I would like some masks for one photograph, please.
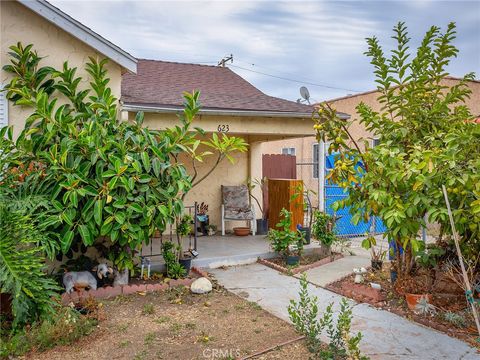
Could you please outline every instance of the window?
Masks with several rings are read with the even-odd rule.
[[[378,138],[373,138],[372,141],[372,147],[378,146],[380,143],[380,139]]]
[[[312,153],[313,165],[313,170],[312,177],[316,179],[319,177],[319,144],[317,143],[315,144],[313,144],[313,149],[312,147],[313,155]]]
[[[289,147],[291,148],[282,148],[282,154],[287,155],[291,155],[295,156],[296,155],[296,151],[294,147]]]
[[[0,129],[1,128],[8,125],[8,101],[6,97],[6,93],[2,91],[4,85],[0,84]]]

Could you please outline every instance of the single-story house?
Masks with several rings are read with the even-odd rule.
[[[10,80],[10,75],[1,69],[5,65],[9,63],[9,47],[20,42],[24,45],[33,44],[34,48],[43,59],[41,63],[42,66],[50,66],[61,69],[64,61],[68,61],[69,65],[77,68],[77,75],[84,78],[85,83],[88,83],[88,74],[85,70],[85,65],[89,57],[106,58],[110,60],[106,67],[110,78],[109,85],[112,89],[113,95],[120,99],[121,75],[128,72],[135,73],[137,61],[134,57],[49,3],[43,0],[13,0],[9,1],[0,1],[0,89]],[[0,92],[0,126],[14,125],[14,132],[17,136],[23,127],[25,119],[29,114],[28,110],[18,106],[14,106],[6,100],[5,93]]]
[[[313,134],[311,116],[313,107],[266,95],[227,67],[138,59],[137,74],[125,73],[122,80],[122,107],[125,118],[133,119],[138,111],[145,112],[145,126],[156,129],[163,129],[178,124],[177,114],[182,111],[182,92],[187,91],[199,90],[202,108],[196,121],[196,125],[204,129],[209,134],[226,131],[231,135],[242,137],[249,145],[248,153],[238,153],[234,155],[236,161],[234,165],[225,160],[206,180],[190,191],[186,198],[186,205],[203,202],[209,205],[210,222],[220,226],[221,185],[236,185],[245,184],[247,178],[262,178],[262,142],[267,141],[304,137]],[[209,157],[199,168],[200,173],[207,171],[216,159]],[[256,214],[259,219],[261,215],[257,210]],[[189,170],[189,162],[185,161]]]

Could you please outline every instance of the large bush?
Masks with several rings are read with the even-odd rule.
[[[402,22],[394,28],[394,38],[397,44],[390,57],[386,56],[376,37],[368,39],[368,55],[373,66],[379,93],[378,101],[382,104],[382,111],[376,112],[363,102],[356,106],[360,121],[373,136],[380,139],[380,145],[371,148],[365,138],[365,150],[348,130],[350,123],[339,119],[330,104],[322,104],[314,120],[318,139],[333,140],[330,151],[341,151],[330,178],[348,190],[349,196],[344,200],[336,203],[337,207],[350,206],[354,221],[367,220],[373,215],[379,216],[387,227],[386,234],[389,240],[405,250],[403,255],[396,251],[396,263],[399,273],[410,273],[413,263],[412,258],[420,248],[418,232],[425,223],[425,215],[432,222],[440,222],[442,235],[449,235],[451,231],[441,187],[444,183],[449,190],[455,221],[462,238],[464,254],[478,255],[480,248],[480,133],[480,127],[472,121],[473,117],[464,101],[471,93],[467,82],[475,77],[470,73],[455,86],[447,87],[443,81],[447,76],[447,65],[459,53],[452,43],[455,37],[455,24],[449,24],[445,34],[435,25],[427,32],[416,52],[410,52],[408,32]],[[360,160],[364,168],[355,167]]]
[[[155,229],[163,229],[184,211],[180,195],[190,189],[191,183],[183,165],[175,161],[176,156],[192,144],[191,123],[199,108],[197,104],[198,94],[185,94],[185,109],[179,126],[161,132],[142,127],[143,114],[139,113],[133,122],[118,120],[117,101],[108,86],[109,81],[105,68],[106,59],[100,62],[92,58],[85,68],[91,77],[90,86],[85,89],[80,88],[83,79],[75,76],[76,70],[65,63],[62,70],[56,70],[50,67],[40,67],[41,59],[30,45],[25,47],[20,44],[11,47],[11,63],[3,69],[15,75],[7,87],[7,97],[16,104],[30,107],[33,111],[26,121],[25,127],[16,141],[8,163],[7,181],[10,188],[14,188],[27,179],[29,174],[19,179],[16,175],[21,164],[28,167],[32,165],[41,168],[44,178],[48,180],[47,193],[56,212],[44,221],[57,232],[61,250],[65,253],[70,249],[72,242],[81,240],[86,246],[92,246],[100,236],[108,239],[114,250],[114,262],[120,268],[133,268],[132,258],[134,250],[147,241]]]

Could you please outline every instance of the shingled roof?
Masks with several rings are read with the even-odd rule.
[[[179,109],[183,104],[182,92],[187,91],[200,90],[200,100],[203,110],[215,110],[237,112],[254,113],[259,115],[277,113],[286,115],[291,114],[297,116],[310,116],[314,107],[266,95],[227,67],[213,66],[138,59],[137,74],[124,74],[122,80],[122,100],[126,108],[134,106],[155,109],[172,110]]]

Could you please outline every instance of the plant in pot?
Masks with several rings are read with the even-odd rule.
[[[176,279],[184,277],[187,275],[187,271],[179,262],[181,249],[182,248],[170,241],[166,241],[162,243],[162,255],[165,263],[167,276],[170,278]]]
[[[304,234],[304,244],[310,244],[311,238],[311,232],[314,215],[313,216],[314,211],[311,199],[311,196],[316,194],[316,192],[312,190],[303,188],[303,185],[298,185],[294,190],[294,192],[290,199],[291,201],[294,200],[300,196],[303,196],[304,202],[303,200],[304,212],[304,222],[309,225],[305,226],[302,224],[297,224],[296,228]]]
[[[194,221],[190,215],[185,215],[178,220],[177,221],[176,233],[177,237],[177,243],[179,251],[179,258],[178,260],[179,264],[183,266],[187,274],[189,273],[191,266],[191,262],[193,257],[190,248],[187,252],[183,250],[183,238],[189,235],[192,229],[191,224]]]
[[[312,232],[313,237],[319,241],[323,245],[330,249],[331,245],[337,240],[334,230],[334,224],[335,222],[333,217],[325,213],[317,210],[313,213]]]
[[[262,219],[256,219],[256,231],[258,235],[266,235],[268,232],[268,211],[267,207],[265,203],[266,199],[265,200],[265,195],[267,187],[267,183],[268,179],[265,177],[261,179],[255,179],[252,181],[251,179],[247,179],[247,186],[249,193],[249,197],[253,198],[259,209],[262,215]],[[253,193],[253,189],[257,186],[260,188],[262,196],[262,203]]]
[[[208,209],[208,205],[203,202],[201,204],[197,204],[197,220],[199,225],[198,228],[199,232],[204,235],[208,235],[209,220]]]
[[[375,237],[371,235],[368,235],[362,242],[362,247],[367,250],[370,250],[371,254],[371,266],[373,270],[381,270],[383,266],[383,262],[385,258],[387,252],[383,250],[383,248],[382,244],[380,244],[380,248],[376,249],[377,242],[376,241]]]
[[[294,265],[298,264],[303,248],[304,240],[303,233],[298,230],[295,231],[290,229],[291,223],[291,219],[292,213],[283,208],[280,214],[284,216],[276,226],[279,229],[270,229],[268,233],[268,238],[271,243],[272,249],[282,255],[285,259],[287,265]]]

